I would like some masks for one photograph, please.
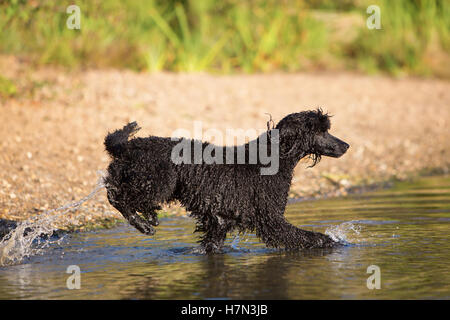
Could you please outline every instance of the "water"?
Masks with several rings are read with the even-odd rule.
[[[21,264],[0,267],[0,299],[78,299],[213,299],[217,298],[268,299],[450,299],[450,177],[430,177],[411,183],[399,183],[394,188],[371,193],[334,199],[301,202],[288,207],[286,215],[290,222],[309,230],[325,232],[348,245],[332,250],[312,250],[294,253],[287,253],[265,248],[252,234],[229,236],[224,254],[206,256],[198,253],[193,221],[188,218],[175,217],[163,218],[155,236],[151,238],[140,234],[126,224],[110,230],[70,234],[57,243],[53,242],[38,255],[26,257]],[[81,272],[81,289],[67,290],[67,267],[71,265],[79,265]],[[373,264],[380,268],[381,289],[368,290],[367,285],[367,268]]]
[[[27,220],[19,222],[16,228],[10,231],[4,238],[0,240],[0,266],[11,265],[22,262],[24,258],[39,254],[46,248],[51,245],[60,243],[63,239],[56,236],[58,226],[66,224],[64,214],[72,210],[78,209],[81,205],[95,196],[99,190],[104,189],[103,177],[100,177],[95,188],[89,195],[78,201],[66,204],[58,208],[46,211],[39,215],[33,216]]]

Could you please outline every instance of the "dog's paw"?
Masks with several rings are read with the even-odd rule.
[[[318,233],[317,232],[317,237],[314,242],[315,242],[315,247],[322,248],[331,248],[339,245],[339,243],[334,241],[330,236],[324,234]]]
[[[142,223],[139,227],[135,227],[142,233],[148,235],[154,235],[156,231],[155,230],[152,226],[147,223],[143,224]]]
[[[149,235],[154,235],[156,231],[155,230],[149,222],[141,217],[137,216],[134,216],[129,219],[130,224],[133,226],[139,231],[144,234]]]

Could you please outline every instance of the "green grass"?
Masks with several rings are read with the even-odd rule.
[[[373,72],[383,70],[393,74],[402,74],[407,73],[419,75],[436,75],[450,78],[449,58],[450,40],[450,2],[446,1],[422,0],[418,1],[380,1],[382,30],[369,30],[365,28],[361,30],[358,37],[349,45],[345,49],[349,57],[353,57],[358,67],[364,71]]]
[[[81,10],[81,30],[69,30],[66,26],[67,15],[65,9],[73,2],[36,0],[0,0],[0,53],[25,56],[37,65],[53,64],[73,68],[96,67],[110,67],[149,71],[167,70],[181,72],[202,71],[226,73],[235,72],[248,72],[295,71],[338,68],[395,74],[433,75],[450,77],[448,65],[449,58],[450,2],[443,0],[378,0],[346,0],[337,2],[328,0],[257,0],[249,1],[227,0],[222,1],[204,0],[167,1],[137,0],[120,1],[82,0],[75,1]],[[368,30],[365,25],[366,9],[371,3],[381,6],[382,30]],[[346,18],[358,16],[358,24],[346,24]],[[338,28],[343,29],[340,36],[336,36]]]
[[[14,83],[10,80],[0,75],[0,98],[7,98],[15,96],[17,93],[17,88]]]

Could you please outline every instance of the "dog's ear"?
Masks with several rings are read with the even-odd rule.
[[[290,123],[285,123],[281,126],[276,126],[279,131],[279,143],[280,141],[279,150],[279,154],[281,158],[287,158],[298,149],[298,147],[301,143],[301,139],[298,129],[293,121]]]
[[[330,119],[329,121],[330,115],[327,114],[329,113],[324,113],[321,108],[319,108],[315,111],[316,115],[316,116],[312,118],[309,118],[308,125],[308,129],[312,131],[313,132],[325,132],[329,130],[330,128]]]

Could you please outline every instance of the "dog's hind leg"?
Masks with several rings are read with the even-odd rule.
[[[162,208],[159,206],[151,208],[147,208],[140,210],[139,210],[143,215],[146,220],[153,226],[158,226],[159,224],[158,216],[157,215],[156,210],[160,210]]]
[[[143,234],[152,235],[155,233],[155,229],[152,226],[150,222],[140,216],[136,211],[136,210],[126,206],[124,201],[117,201],[115,197],[115,193],[108,190],[107,195],[109,201],[122,215],[130,224]]]
[[[138,215],[136,211],[126,208],[117,208],[128,221],[129,223],[139,231],[144,234],[148,235],[152,235],[155,233],[155,229],[152,227],[152,223]]]

